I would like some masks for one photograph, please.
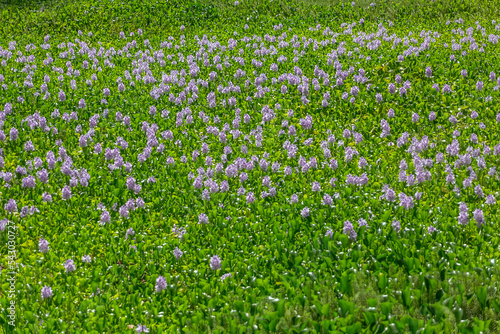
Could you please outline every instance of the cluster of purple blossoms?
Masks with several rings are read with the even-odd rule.
[[[210,268],[213,270],[217,270],[221,269],[222,264],[221,261],[220,257],[218,255],[214,255],[210,260]]]
[[[207,224],[209,223],[209,219],[207,215],[204,213],[200,213],[199,217],[197,218],[199,219],[198,223],[200,224],[204,223],[202,224]]]
[[[483,213],[484,212],[480,209],[475,209],[473,213],[473,216],[477,224],[478,229],[479,228],[484,224],[486,223]]]
[[[466,225],[467,225],[469,220],[468,213],[468,208],[466,203],[462,202],[459,206],[459,210],[458,223],[465,226]]]
[[[66,273],[68,273],[76,270],[76,268],[73,260],[72,259],[68,259],[64,264],[64,267],[66,271]]]
[[[144,325],[140,324],[138,324],[136,328],[137,333],[149,333],[149,329]]]
[[[351,240],[356,240],[357,236],[357,234],[352,224],[349,220],[348,220],[344,222],[343,231],[343,233],[349,236]]]
[[[227,278],[231,278],[232,277],[231,273],[227,273],[221,276],[221,281],[223,281],[227,279]]]
[[[310,213],[310,211],[308,207],[307,206],[302,209],[300,215],[301,213],[302,218],[306,218],[309,217]]]
[[[156,280],[155,290],[156,292],[160,292],[166,289],[167,287],[167,282],[164,276],[158,276],[158,277]]]
[[[43,253],[47,253],[49,250],[49,242],[43,238],[40,238],[39,243],[39,251]]]
[[[47,286],[44,286],[41,290],[41,295],[43,299],[47,299],[52,297],[53,296],[53,292],[51,287]]]
[[[401,225],[399,221],[398,220],[394,220],[392,223],[392,227],[395,229],[396,233],[400,233],[399,232],[401,228]]]
[[[407,195],[403,192],[402,191],[399,195],[399,199],[400,203],[399,205],[403,207],[407,210],[408,210],[414,207],[413,197]]]
[[[173,252],[173,254],[176,258],[178,260],[181,258],[184,252],[177,247],[176,247]]]

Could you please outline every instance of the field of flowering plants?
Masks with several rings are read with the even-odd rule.
[[[57,2],[0,6],[0,238],[0,323],[5,333],[498,333],[500,329],[500,106],[500,2],[449,1],[312,2],[288,1],[130,1],[87,0],[71,4]]]

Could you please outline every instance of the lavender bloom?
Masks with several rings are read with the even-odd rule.
[[[210,263],[210,268],[213,270],[217,270],[221,269],[221,265],[222,265],[220,257],[216,255],[215,255],[211,258]]]
[[[476,90],[480,91],[483,90],[484,84],[482,81],[478,81],[476,84]]]
[[[149,333],[149,329],[145,326],[141,324],[138,324],[138,326],[136,328],[137,333]]]
[[[6,226],[10,221],[5,218],[1,220],[0,221],[0,232],[3,232],[5,230]],[[1,270],[0,272],[1,274]]]
[[[53,292],[51,287],[48,286],[44,286],[41,290],[41,295],[43,299],[51,298],[53,296]]]
[[[491,194],[486,197],[486,204],[491,205],[492,205],[496,203],[496,199],[495,199],[494,195]]]
[[[306,218],[309,217],[310,213],[310,211],[308,207],[307,206],[305,207],[301,210],[301,214],[302,218]]]
[[[91,259],[92,260],[90,256],[88,255],[84,255],[82,258],[82,262],[87,263],[91,263]]]
[[[312,191],[317,192],[321,191],[321,186],[319,182],[315,181],[312,186]]]
[[[158,292],[160,292],[167,288],[167,282],[165,278],[166,277],[160,276],[156,279],[155,291]]]
[[[254,203],[255,199],[254,194],[252,192],[248,192],[247,197],[246,195],[246,199],[247,203]]]
[[[64,267],[66,271],[66,273],[71,272],[75,270],[76,270],[76,268],[72,259],[68,259],[64,264]]]
[[[485,222],[485,221],[482,210],[481,209],[477,209],[473,212],[473,216],[477,223],[477,227],[480,228],[482,224],[486,223]]]
[[[26,142],[24,146],[25,151],[28,152],[35,151],[35,147],[31,140],[30,140]]]
[[[71,198],[72,194],[71,192],[71,188],[67,185],[62,189],[62,198],[63,200],[67,200]]]
[[[13,126],[10,130],[10,140],[13,141],[17,140],[19,131],[15,128]]]
[[[484,195],[481,185],[478,184],[474,189],[475,194],[479,197],[481,198],[485,196]]]
[[[412,121],[413,123],[417,123],[418,122],[420,117],[419,116],[417,113],[413,113],[412,117]]]
[[[183,251],[182,251],[177,247],[176,247],[173,252],[173,253],[177,260],[178,260],[182,257],[183,253]]]
[[[52,201],[52,197],[49,193],[45,192],[44,193],[42,196],[42,200],[45,202],[50,202]]]
[[[5,211],[10,212],[8,213],[17,212],[18,210],[18,209],[16,201],[14,199],[10,199],[5,205],[4,207]]]
[[[31,175],[28,176],[22,179],[22,187],[25,188],[35,188],[35,183],[36,185],[35,178],[35,177]]]
[[[204,213],[200,213],[199,218],[198,216],[199,222],[199,224],[203,223],[204,224],[208,224],[209,222],[208,216]]]
[[[40,238],[39,243],[39,251],[43,253],[47,253],[49,250],[49,242],[43,238]]]
[[[404,207],[407,211],[408,210],[414,207],[414,204],[413,199],[411,196],[407,196],[405,193],[401,192],[399,196],[400,204],[400,206]]]
[[[359,227],[366,226],[367,229],[369,227],[366,220],[362,218],[361,217],[358,221]]]
[[[229,278],[233,277],[231,275],[231,273],[227,273],[221,276],[221,281],[223,281],[228,278]]]
[[[428,227],[427,231],[430,235],[431,234],[437,230],[435,229],[432,225]]]
[[[389,93],[391,94],[395,94],[396,90],[396,87],[394,83],[390,83],[388,87]]]
[[[425,75],[428,77],[431,77],[432,75],[432,71],[431,67],[426,67],[425,71]]]
[[[396,233],[400,233],[399,232],[401,228],[400,222],[398,220],[394,220],[392,223],[393,228],[395,229]]]
[[[333,200],[331,196],[329,194],[325,194],[323,198],[323,204],[326,205],[331,205],[333,204]]]
[[[135,230],[134,232],[133,228],[129,228],[126,232],[125,238],[128,239],[129,236],[131,236],[135,235]]]
[[[110,222],[110,217],[111,219],[109,212],[107,210],[103,210],[101,214],[100,220],[101,222],[101,224],[105,224]]]
[[[348,220],[344,222],[343,231],[343,233],[349,236],[351,240],[356,240],[357,236],[357,234],[352,224],[349,220]]]

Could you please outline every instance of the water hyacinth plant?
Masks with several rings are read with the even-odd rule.
[[[316,6],[315,1],[133,1],[125,3],[85,0],[75,3],[1,5],[4,33],[0,38],[0,274],[0,308],[6,312],[14,304],[16,327],[1,317],[2,326],[15,333],[97,332],[102,333],[229,333],[258,332],[439,333],[498,332],[500,323],[499,261],[500,121],[499,2],[401,2],[401,7],[388,2],[333,2]],[[12,276],[16,279],[13,296],[7,283]],[[15,239],[15,260],[10,248]]]

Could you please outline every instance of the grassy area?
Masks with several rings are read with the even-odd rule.
[[[358,1],[354,3],[335,1],[122,1],[86,0],[78,2],[54,1],[0,3],[0,323],[7,333],[376,333],[498,333],[500,322],[499,266],[500,116],[498,105],[500,82],[499,1]]]

